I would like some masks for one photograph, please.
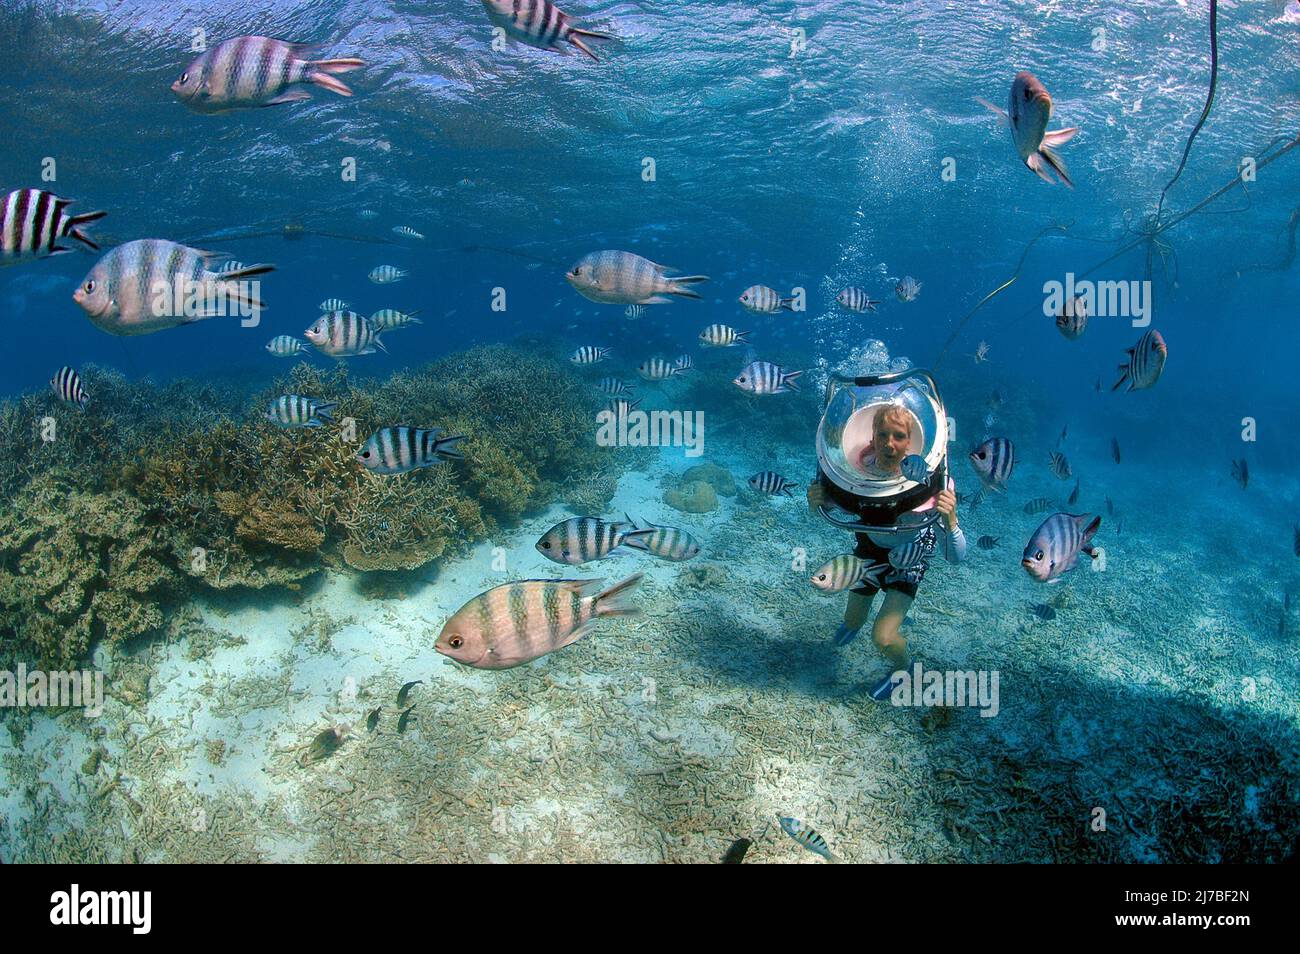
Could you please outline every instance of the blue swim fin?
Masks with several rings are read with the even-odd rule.
[[[834,636],[834,645],[837,647],[844,646],[851,642],[858,636],[862,627],[851,629],[845,623],[841,623]]]

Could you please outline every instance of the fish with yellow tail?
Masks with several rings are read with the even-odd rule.
[[[603,580],[526,580],[502,584],[475,597],[458,610],[443,626],[434,647],[437,652],[472,668],[495,670],[513,668],[561,649],[586,636],[602,618],[637,615],[641,610],[627,601],[644,577],[639,572],[605,589]]]
[[[566,275],[566,279],[577,292],[592,301],[605,304],[661,304],[670,302],[669,294],[698,300],[701,296],[688,286],[707,281],[708,277],[703,275],[669,276],[664,274],[672,269],[630,252],[614,250],[606,250],[588,254],[578,261]]]

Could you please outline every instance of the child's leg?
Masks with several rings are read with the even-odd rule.
[[[856,638],[860,629],[865,625],[875,594],[866,595],[858,592],[849,591],[843,622],[834,636],[834,645],[839,646],[844,646]]]
[[[899,632],[900,626],[913,602],[913,598],[896,590],[887,590],[881,608],[874,621],[872,637],[876,646],[888,660],[895,670],[908,668],[909,660],[906,642]]]

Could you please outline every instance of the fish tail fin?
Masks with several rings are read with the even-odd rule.
[[[783,372],[781,378],[781,386],[796,392],[800,390],[794,379],[805,373],[801,370],[792,372]]]
[[[779,299],[779,310],[794,311],[794,305],[793,307],[794,299],[792,298]]]
[[[381,332],[376,332],[372,340],[372,345],[387,355],[388,351],[380,337]]]
[[[243,278],[255,276],[268,273],[275,270],[276,266],[268,264],[255,264],[240,269],[220,274],[221,281],[237,281]]]
[[[626,602],[631,593],[638,587],[644,578],[644,574],[636,573],[597,594],[595,598],[595,617],[638,615],[641,611],[639,607]]]
[[[356,58],[341,58],[310,62],[307,79],[312,83],[344,97],[351,97],[354,92],[345,84],[332,74],[343,73],[366,65],[363,60]]]
[[[64,229],[64,235],[79,241],[93,250],[98,251],[100,246],[82,232],[80,227],[107,216],[107,211],[94,211],[73,216],[68,219]]]
[[[1128,364],[1118,366],[1121,373],[1119,380],[1115,383],[1111,389],[1113,391],[1118,390],[1125,382],[1129,380],[1130,374]],[[1132,390],[1131,384],[1129,389]]]
[[[698,275],[674,277],[668,281],[668,289],[669,293],[692,299],[702,299],[699,294],[685,286],[710,280],[708,276]]]
[[[221,274],[215,283],[224,287],[228,295],[235,301],[245,305],[258,311],[266,310],[266,306],[255,294],[252,288],[246,289],[240,283],[241,279],[267,273],[275,269],[274,265],[258,264],[234,271]]]
[[[464,460],[464,455],[455,444],[465,439],[468,435],[455,435],[436,439],[434,446],[434,454],[447,459]]]
[[[1041,153],[1031,154],[1025,161],[1026,166],[1048,184],[1055,185],[1056,181],[1046,169]]]
[[[337,402],[329,402],[324,404],[317,404],[315,411],[315,416],[327,421],[333,421],[332,409],[337,406]]]
[[[735,342],[749,344],[748,336],[750,332],[747,331],[743,332],[735,332]]]
[[[1045,141],[1039,150],[1039,154],[1051,167],[1059,177],[1063,184],[1072,189],[1074,185],[1064,161],[1053,149],[1049,148]]]

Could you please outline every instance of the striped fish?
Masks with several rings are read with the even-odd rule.
[[[889,569],[888,565],[865,560],[853,554],[841,554],[820,567],[813,575],[810,582],[815,587],[826,592],[839,592],[857,585],[866,581],[879,589],[881,574]]]
[[[992,550],[997,546],[998,538],[987,534],[979,537],[976,544],[982,549],[987,550]]]
[[[773,394],[799,390],[794,379],[801,375],[804,371],[788,371],[770,362],[756,361],[746,366],[732,382],[742,390],[759,395]]]
[[[436,465],[449,460],[461,460],[463,456],[455,444],[465,439],[465,435],[445,436],[441,428],[424,429],[400,425],[381,428],[369,436],[356,457],[366,469],[375,473],[389,475],[406,473],[417,469]]]
[[[836,302],[846,309],[859,313],[876,311],[880,302],[871,298],[866,291],[857,287],[846,287],[837,295]]]
[[[358,211],[358,217],[369,220],[377,218],[378,214],[374,209],[365,208]]]
[[[917,280],[910,276],[906,276],[896,285],[895,292],[899,300],[906,303],[915,300],[919,294],[922,286]]]
[[[1056,513],[1046,519],[1037,529],[1026,546],[1022,558],[1022,566],[1036,581],[1049,583],[1059,579],[1061,575],[1075,567],[1081,551],[1096,560],[1097,554],[1090,542],[1101,525],[1101,518],[1089,514],[1077,515],[1065,513]]]
[[[608,522],[596,517],[585,516],[571,518],[557,524],[545,533],[535,544],[537,550],[553,562],[571,565],[577,565],[605,558],[615,549],[630,539],[646,537],[654,532],[654,528],[638,529],[624,523]]]
[[[1051,451],[1049,454],[1049,466],[1053,474],[1059,479],[1067,479],[1073,473],[1067,458],[1063,454],[1058,451]]]
[[[771,495],[785,494],[787,496],[793,496],[790,489],[797,486],[796,482],[789,480],[774,472],[769,471],[755,474],[747,480],[750,487],[760,492]]]
[[[392,230],[394,233],[402,236],[417,239],[425,239],[424,235],[407,226],[395,226]]]
[[[637,304],[632,304],[627,307],[624,312],[625,317],[629,320],[635,320],[643,317],[645,310],[645,306]]]
[[[580,259],[566,275],[566,279],[582,295],[593,302],[613,304],[658,304],[670,302],[669,294],[695,299],[701,297],[687,286],[708,280],[707,276],[698,275],[666,277],[664,273],[670,269],[630,252],[607,250],[588,254]]]
[[[288,357],[303,353],[304,347],[300,339],[289,335],[281,335],[272,339],[266,346],[266,350],[277,357]]]
[[[264,107],[310,99],[308,90],[290,88],[300,84],[313,84],[346,97],[353,92],[334,76],[363,66],[365,61],[354,58],[308,60],[312,46],[292,43],[261,36],[241,36],[222,42],[193,60],[178,80],[171,85],[172,92],[190,108],[198,112],[210,113],[239,108]]]
[[[599,389],[605,393],[614,396],[633,393],[634,388],[619,378],[613,377],[606,377],[601,379],[598,385]]]
[[[741,305],[752,313],[763,314],[771,314],[784,310],[793,310],[793,299],[782,298],[778,292],[766,286],[756,285],[745,290],[738,299]]]
[[[244,263],[232,259],[222,263],[217,270],[218,274],[226,274],[232,272],[240,271],[247,267]]]
[[[926,541],[919,536],[910,541],[891,548],[888,555],[889,564],[899,570],[905,570],[916,566],[926,556]]]
[[[657,525],[641,522],[625,513],[627,523],[619,525],[635,530],[649,529],[653,532],[646,536],[629,538],[625,540],[626,545],[635,549],[642,550],[662,559],[677,562],[687,561],[697,556],[700,551],[700,545],[691,534],[679,528]]]
[[[1144,334],[1133,348],[1127,349],[1128,358],[1126,363],[1119,366],[1121,377],[1111,389],[1116,391],[1127,381],[1129,391],[1151,388],[1157,382],[1163,370],[1168,354],[1167,346],[1161,334],[1154,328]]]
[[[87,402],[88,396],[77,373],[72,367],[63,366],[51,380],[50,384],[55,396],[65,403],[75,405],[84,410]]]
[[[1081,480],[1076,477],[1076,485],[1067,500],[1067,505],[1073,505],[1078,501],[1081,491]]]
[[[832,852],[824,838],[815,830],[801,821],[790,817],[777,816],[783,831],[791,838],[803,847],[833,863],[838,863],[842,860]]]
[[[611,354],[611,349],[607,347],[591,346],[579,346],[570,356],[569,360],[576,365],[590,365],[605,360]]]
[[[1015,461],[1015,449],[1012,441],[1004,437],[995,437],[986,440],[971,451],[968,457],[984,488],[998,492],[1002,492],[1013,472]]]
[[[336,311],[322,316],[304,332],[305,337],[322,353],[336,357],[343,357],[370,354],[377,350],[388,351],[380,339],[380,332],[364,317],[352,311]]]
[[[327,298],[319,304],[318,308],[320,312],[325,313],[337,311],[347,311],[350,307],[350,303],[339,298]]]
[[[434,650],[471,667],[481,669],[505,669],[527,663],[571,644],[586,635],[601,618],[636,615],[639,610],[626,601],[644,577],[636,574],[606,589],[603,580],[526,580],[502,584],[470,600],[445,623],[436,641]]]
[[[267,415],[269,420],[283,428],[317,428],[322,426],[322,421],[333,421],[330,411],[338,402],[319,402],[312,398],[293,394],[284,394],[271,401]]]
[[[641,399],[630,401],[625,398],[615,398],[607,403],[606,409],[614,415],[616,420],[621,419],[626,419],[631,412],[635,410],[641,402]]]
[[[747,336],[750,332],[741,332],[723,324],[712,324],[703,330],[699,336],[702,345],[713,347],[731,347],[742,343],[749,344]]]
[[[66,253],[73,250],[57,243],[67,237],[97,252],[99,247],[80,228],[107,215],[104,211],[68,215],[67,208],[73,201],[43,190],[19,189],[8,193],[0,206],[0,265],[10,265]]]
[[[574,26],[574,20],[549,0],[483,0],[489,20],[513,38],[533,47],[564,53],[569,52],[559,44],[568,42],[598,63],[598,58],[586,44],[583,39],[614,40],[611,35]]]
[[[1077,340],[1085,332],[1088,321],[1088,317],[1085,298],[1076,297],[1063,305],[1060,313],[1056,318],[1055,324],[1062,335],[1068,340]]]
[[[694,370],[694,365],[692,357],[688,354],[682,354],[675,359],[673,363],[676,370],[680,372]]]
[[[207,267],[215,255],[165,240],[147,239],[128,242],[104,254],[86,276],[72,297],[94,325],[111,334],[128,336],[148,334],[247,308],[259,311],[266,307],[256,297],[256,283],[251,286],[242,280],[273,271],[274,265],[258,264],[220,275]]]
[[[391,265],[382,265],[373,269],[368,275],[370,281],[377,284],[383,284],[394,283],[403,279],[408,276],[409,272]]]
[[[382,309],[370,315],[370,322],[377,331],[384,331],[406,327],[411,325],[422,324],[422,321],[415,317],[420,312],[417,310],[407,313],[394,309]]]
[[[678,367],[664,359],[656,357],[646,360],[637,370],[639,375],[644,379],[650,381],[660,381],[684,373],[685,369]]]
[[[1055,507],[1055,502],[1048,498],[1040,497],[1032,499],[1026,503],[1023,509],[1023,513],[1034,515],[1044,512]]]

